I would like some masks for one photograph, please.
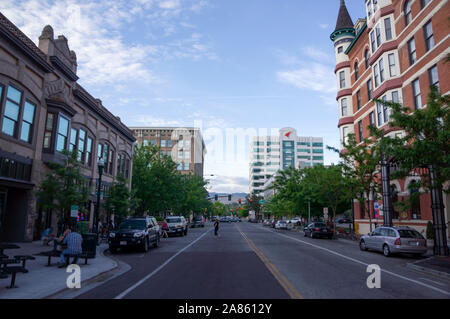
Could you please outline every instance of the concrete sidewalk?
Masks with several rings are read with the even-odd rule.
[[[443,277],[450,278],[450,256],[442,257],[436,256],[432,256],[432,257],[412,263],[407,263],[407,267],[414,269]]]
[[[49,246],[43,246],[41,241],[36,241],[31,243],[16,243],[22,248],[18,249],[5,250],[5,253],[11,257],[18,255],[33,255],[37,260],[28,260],[26,264],[26,268],[29,272],[25,274],[18,273],[16,279],[16,286],[19,288],[9,289],[5,288],[10,285],[11,276],[5,279],[0,279],[0,299],[41,299],[67,289],[66,281],[70,273],[66,273],[66,268],[58,268],[57,265],[59,258],[53,257],[51,260],[53,266],[46,267],[48,258],[44,256],[35,256],[35,254],[53,249]],[[108,244],[103,244],[97,247],[96,259],[88,259],[88,265],[84,265],[84,259],[79,259],[78,263],[81,269],[81,286],[85,281],[119,267],[116,261],[104,255],[103,252],[108,248]]]

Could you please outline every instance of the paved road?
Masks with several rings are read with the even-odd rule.
[[[240,299],[253,298],[257,299],[346,298],[450,298],[450,281],[418,272],[405,267],[406,263],[414,261],[414,258],[402,257],[385,258],[382,254],[371,252],[361,252],[355,243],[344,241],[306,238],[300,233],[272,230],[261,225],[243,222],[236,224],[221,224],[220,238],[215,238],[211,226],[197,229],[190,229],[187,236],[162,239],[160,248],[152,249],[146,254],[134,251],[118,253],[114,256],[132,267],[130,271],[83,294],[78,298],[136,298],[215,299]],[[378,264],[381,268],[381,289],[369,289],[366,284],[369,275],[366,271],[369,264]]]

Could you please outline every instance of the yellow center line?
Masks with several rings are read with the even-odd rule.
[[[261,260],[274,277],[284,289],[290,297],[292,299],[303,299],[303,297],[295,288],[289,281],[269,260],[255,245],[252,240],[249,239],[240,229],[236,224],[236,227],[240,233],[246,241],[249,246]]]

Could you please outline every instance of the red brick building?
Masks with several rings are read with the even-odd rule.
[[[389,127],[390,108],[375,104],[372,99],[381,99],[397,101],[413,110],[426,107],[428,93],[432,85],[438,86],[441,94],[448,94],[450,90],[450,64],[444,64],[445,56],[450,53],[450,5],[448,0],[365,0],[366,17],[353,23],[345,4],[345,0],[341,0],[336,29],[330,36],[335,48],[337,85],[338,89],[337,99],[340,115],[338,124],[342,142],[350,133],[354,133],[357,141],[361,141],[369,135],[368,125],[372,124],[384,130],[388,136],[404,133]],[[408,186],[420,177],[412,176],[402,180],[391,181],[392,201],[400,201],[409,196],[411,191],[421,191],[420,201],[410,212],[401,214],[393,212],[393,225],[406,225],[414,227],[423,233],[427,223],[432,217],[430,193],[426,193],[423,189],[411,190]],[[355,203],[355,220],[359,226],[359,233],[364,234],[369,231],[369,222],[367,212],[363,215],[360,205]],[[444,194],[445,213],[447,226],[447,237],[450,217],[450,196]],[[383,224],[383,215],[374,221],[379,224]],[[372,217],[374,204],[371,200]]]

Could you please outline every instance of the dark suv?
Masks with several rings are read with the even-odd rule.
[[[151,244],[155,247],[159,246],[160,237],[158,229],[154,224],[150,217],[143,217],[141,218],[130,218],[123,221],[115,231],[110,232],[109,237],[109,249],[112,253],[116,252],[118,248],[131,247],[140,247],[142,251],[147,252],[150,244]]]

